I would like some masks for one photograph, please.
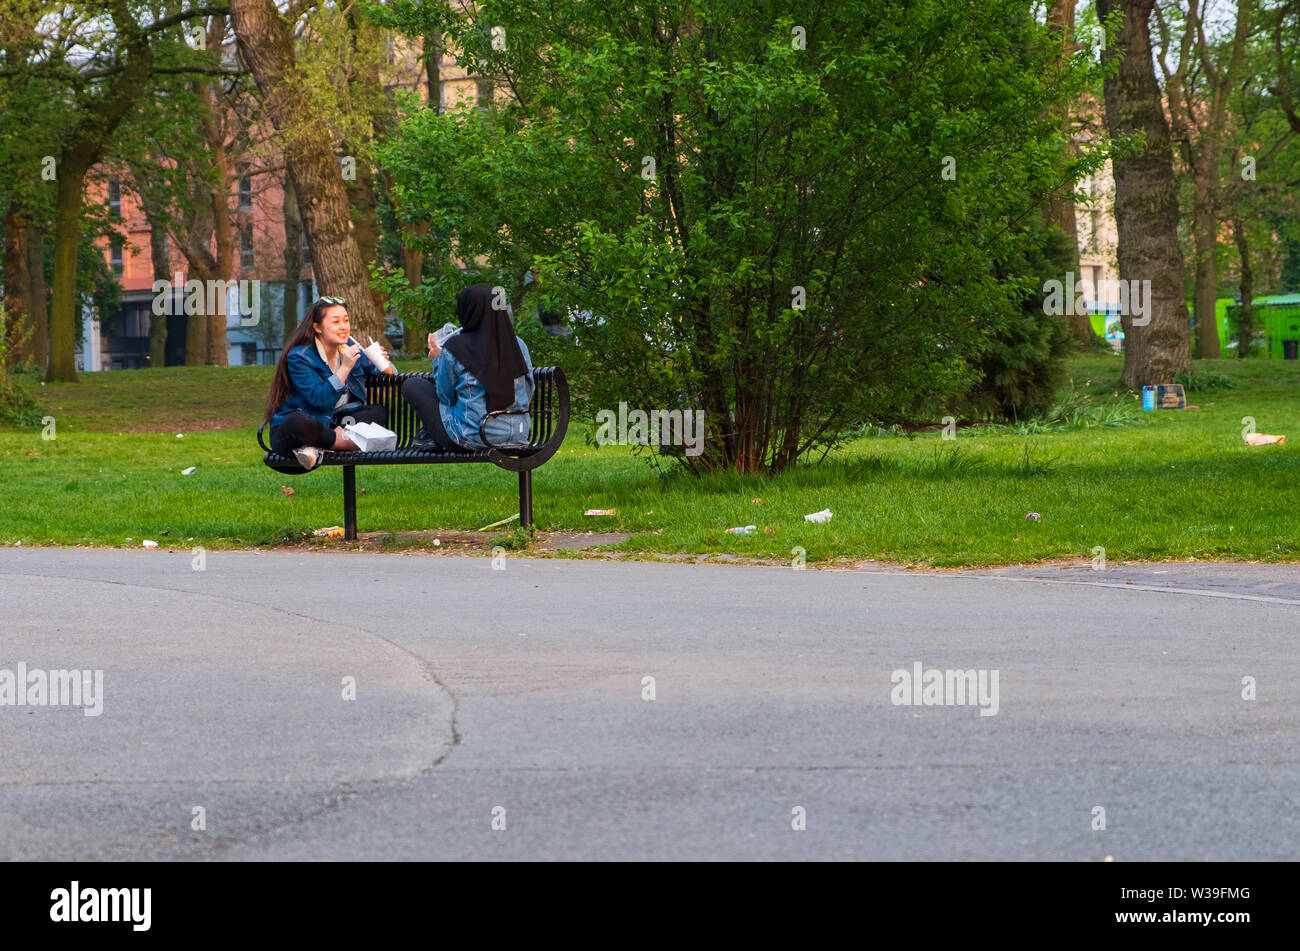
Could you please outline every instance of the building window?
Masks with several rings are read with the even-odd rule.
[[[476,103],[480,109],[487,109],[493,101],[494,93],[494,85],[492,81],[482,80],[476,81]]]
[[[110,238],[110,265],[112,273],[120,279],[124,274],[123,247],[124,242],[122,236],[114,234]]]
[[[302,267],[312,266],[312,261],[309,243],[305,229],[301,234],[300,259]]]
[[[240,239],[240,262],[241,268],[251,268],[254,263],[253,238],[252,228],[251,224],[246,224],[241,226],[239,231]]]
[[[124,318],[123,336],[134,338],[148,337],[150,325],[150,312],[140,308],[132,308],[125,313]]]
[[[108,182],[108,201],[109,207],[112,212],[120,214],[121,210],[121,198],[120,181],[116,178],[111,178]]]
[[[251,178],[248,173],[249,170],[247,165],[241,165],[239,169],[238,192],[238,206],[239,210],[252,210],[251,195]]]
[[[1087,250],[1092,254],[1098,253],[1099,249],[1099,232],[1101,225],[1101,217],[1099,209],[1094,208],[1089,211],[1090,223],[1090,231],[1087,244]]]

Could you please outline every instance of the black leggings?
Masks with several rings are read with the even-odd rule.
[[[409,404],[414,408],[424,427],[426,433],[440,445],[446,448],[459,450],[464,448],[453,440],[446,431],[441,418],[440,405],[434,383],[419,377],[406,380],[403,385],[403,394]]]
[[[337,436],[332,426],[326,426],[314,417],[299,410],[286,416],[280,423],[270,428],[270,441],[273,451],[282,455],[290,455],[294,449],[304,446],[312,446],[323,449],[333,449]],[[343,419],[349,418],[354,422],[373,422],[383,426],[387,426],[387,410],[383,405],[369,404],[354,409],[335,413],[332,423],[340,426]]]

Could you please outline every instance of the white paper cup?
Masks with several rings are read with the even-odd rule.
[[[383,355],[381,346],[379,342],[373,342],[362,350],[381,373],[385,371],[391,366],[390,361]]]

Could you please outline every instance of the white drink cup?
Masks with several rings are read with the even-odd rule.
[[[374,340],[362,350],[380,372],[385,372],[391,365],[390,361],[384,356],[380,343]]]

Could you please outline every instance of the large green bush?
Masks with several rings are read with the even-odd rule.
[[[441,25],[469,68],[502,91],[493,107],[446,114],[414,107],[380,159],[395,178],[395,203],[411,220],[429,222],[425,262],[448,262],[414,291],[395,280],[390,289],[407,313],[444,312],[467,278],[457,265],[474,261],[475,278],[502,283],[514,295],[527,268],[541,277],[535,294],[570,314],[595,406],[694,407],[706,411],[709,452],[682,462],[699,467],[774,472],[833,442],[848,425],[897,415],[923,392],[943,401],[967,392],[982,374],[975,362],[991,341],[1006,340],[1009,367],[1037,359],[1043,343],[1025,323],[1023,272],[1004,266],[1033,242],[1016,224],[1059,183],[1059,131],[1049,115],[1083,82],[1084,57],[1060,67],[1059,50],[1022,0],[848,0],[807,8],[762,0],[718,0],[633,4],[603,0],[485,0],[470,18]],[[385,8],[388,24],[425,36],[445,13],[400,3]]]

